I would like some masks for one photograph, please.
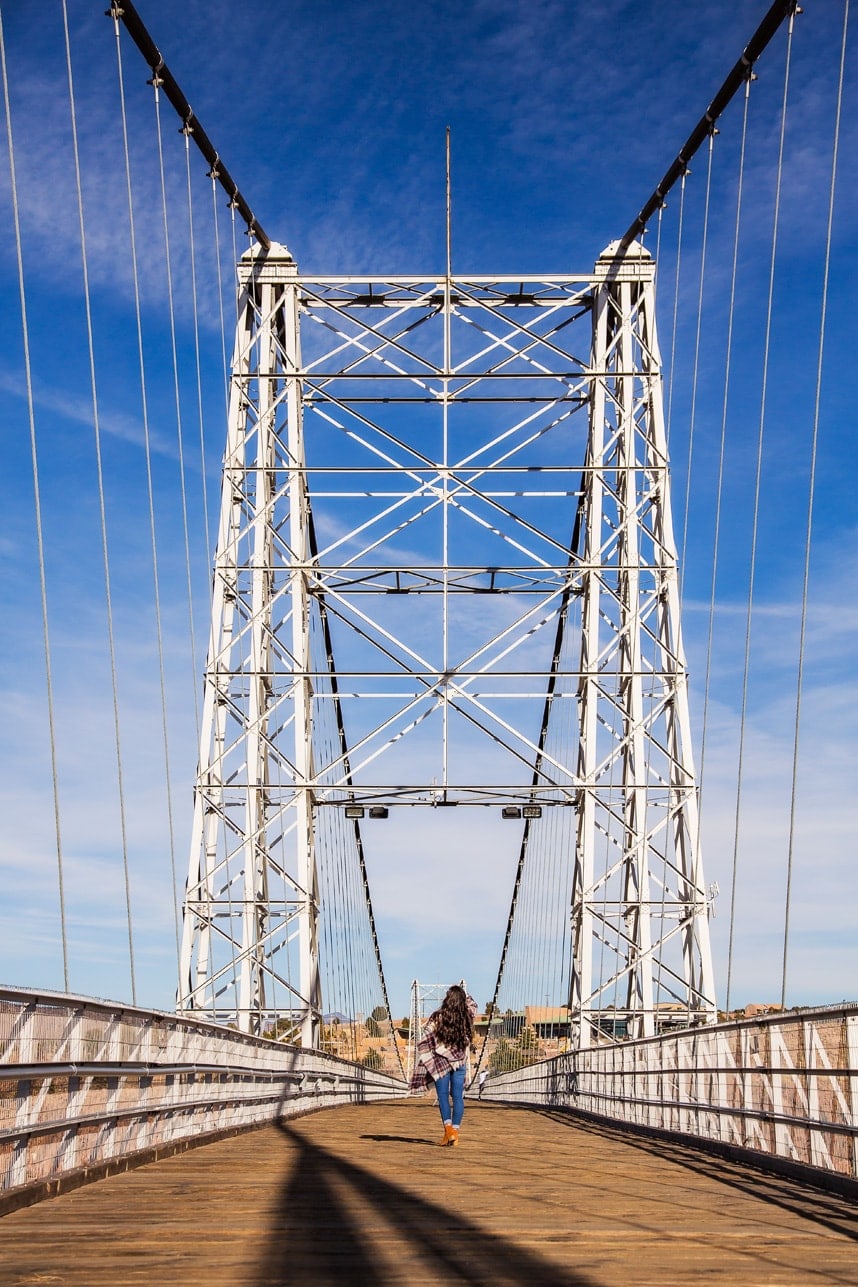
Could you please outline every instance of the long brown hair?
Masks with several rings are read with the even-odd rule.
[[[432,1015],[436,1037],[443,1044],[451,1049],[464,1050],[470,1046],[473,1036],[473,1022],[464,989],[458,985],[453,985],[448,990],[441,1005]]]

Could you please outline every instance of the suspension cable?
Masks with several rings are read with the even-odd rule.
[[[131,0],[112,0],[107,16],[112,17],[117,28],[120,18],[151,69],[153,76],[162,81],[165,94],[185,126],[192,132],[196,145],[210,166],[217,169],[217,178],[244,218],[249,235],[255,236],[266,251],[270,248],[270,241],[223,163],[185,97],[142,21]]]
[[[778,237],[787,103],[794,18],[790,15],[786,54],[775,189],[775,201],[764,339],[761,395],[755,480],[744,654],[733,849],[733,876],[735,881],[737,866],[744,764],[744,757],[750,666],[751,640],[755,586],[764,437],[766,414],[776,260]],[[735,887],[731,902],[731,933],[728,960],[728,983],[731,976],[733,938],[732,934],[735,894]]]
[[[707,109],[673,162],[618,244],[618,253],[622,253],[641,232],[654,212],[661,207],[668,192],[685,173],[691,160],[733,97],[746,81],[755,61],[760,57],[786,17],[792,19],[797,9],[797,0],[775,0]]]
[[[33,486],[46,685],[50,758],[52,781],[59,906],[64,982],[65,991],[69,990],[69,972],[63,856],[58,777],[51,649],[50,642],[41,494],[33,391],[28,317],[27,312],[22,240],[8,78],[2,15],[0,11],[0,49],[14,225],[28,415]]]
[[[796,810],[797,780],[806,639],[812,534],[813,525],[824,346],[828,298],[835,193],[839,147],[848,23],[849,0],[845,0],[832,155],[821,306],[811,450],[799,644],[790,800],[789,834],[785,898],[781,1001],[781,1009],[786,1007],[787,971]]]

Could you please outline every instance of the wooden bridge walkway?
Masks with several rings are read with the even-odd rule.
[[[6,1287],[55,1284],[71,1287],[146,1285],[161,1287],[271,1287],[278,1284],[475,1284],[574,1287],[692,1284],[710,1280],[730,1284],[858,1284],[858,1212],[849,1201],[703,1155],[555,1113],[469,1103],[459,1148],[436,1148],[438,1114],[427,1100],[331,1110],[222,1141],[95,1183],[0,1219],[0,1282]]]

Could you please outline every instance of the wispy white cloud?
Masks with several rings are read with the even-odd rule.
[[[43,412],[55,413],[67,420],[94,429],[94,419],[91,399],[77,396],[62,387],[48,388],[33,383],[33,406]],[[142,448],[146,445],[142,418],[114,408],[99,408],[99,431]],[[175,459],[179,456],[175,443],[157,429],[150,429],[149,443],[151,451]],[[0,369],[0,390],[20,399],[26,399],[26,390],[20,377],[7,370]],[[193,469],[194,461],[191,456],[188,463]]]

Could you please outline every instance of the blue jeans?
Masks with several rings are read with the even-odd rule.
[[[442,1122],[447,1123],[451,1121],[453,1126],[459,1128],[464,1112],[464,1089],[466,1069],[464,1065],[440,1077],[435,1082],[435,1086]],[[451,1115],[450,1104],[452,1098],[452,1119]]]

